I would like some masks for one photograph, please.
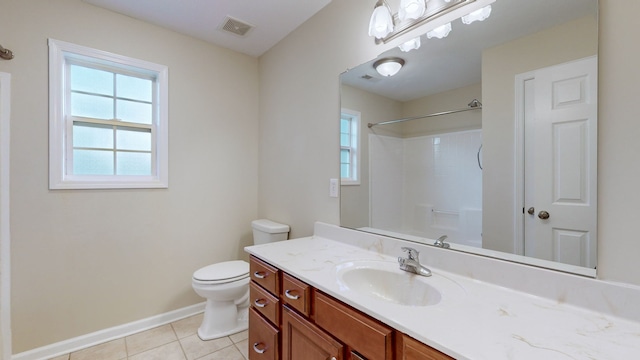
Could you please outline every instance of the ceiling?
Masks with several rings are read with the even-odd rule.
[[[259,57],[320,10],[332,1],[330,0],[195,0],[85,0],[85,2],[188,35],[222,47],[237,51],[255,57]],[[223,31],[221,27],[228,16],[254,27],[243,37]]]

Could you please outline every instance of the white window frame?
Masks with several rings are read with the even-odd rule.
[[[49,38],[49,189],[106,189],[129,188],[168,188],[168,66],[152,63]],[[154,96],[153,122],[151,126],[152,140],[152,174],[148,176],[120,175],[73,175],[72,170],[72,127],[73,119],[65,117],[69,104],[66,87],[68,80],[67,68],[69,60],[77,60],[152,77],[155,85]]]
[[[341,110],[341,118],[348,117],[351,121],[351,135],[352,137],[351,142],[352,146],[348,147],[344,147],[340,144],[340,149],[349,149],[351,156],[351,166],[350,171],[351,177],[345,178],[341,177],[341,185],[360,185],[360,161],[361,157],[360,144],[360,137],[361,112],[343,108]]]

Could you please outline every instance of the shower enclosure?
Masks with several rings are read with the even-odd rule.
[[[446,234],[449,242],[469,246],[482,247],[482,167],[481,156],[482,134],[481,129],[417,137],[403,138],[373,134],[369,134],[370,184],[370,224],[372,228],[434,239]]]

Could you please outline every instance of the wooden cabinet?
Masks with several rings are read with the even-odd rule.
[[[456,360],[455,359],[432,348],[404,334],[398,334],[397,351],[397,359],[400,360]]]
[[[316,323],[348,346],[351,350],[356,352],[365,358],[371,360],[393,360],[393,335],[394,331],[390,328],[362,313],[320,292],[316,291],[314,296],[315,302],[314,318]]]
[[[251,280],[250,288],[249,341],[249,360],[255,360],[433,360],[451,360],[454,359],[388,326],[318,290],[271,265],[252,256],[250,263]]]
[[[249,310],[249,337],[248,342],[249,360],[280,360],[280,303],[278,295],[280,288],[280,273],[278,269],[254,257],[251,257],[250,264],[250,274],[251,280],[249,293],[251,306]]]
[[[268,321],[258,314],[258,312],[253,308],[249,308],[249,332],[248,336],[249,352],[249,360],[278,360],[280,359],[278,338],[279,330]]]
[[[286,305],[283,305],[282,322],[282,359],[285,360],[344,360],[344,346],[327,333],[293,310]]]
[[[284,273],[282,277],[282,301],[305,316],[310,316],[311,290],[311,286],[299,280],[288,274]]]

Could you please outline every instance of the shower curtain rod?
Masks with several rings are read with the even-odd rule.
[[[391,120],[375,123],[368,123],[368,128],[372,128],[373,126],[390,124],[419,119],[427,118],[456,113],[474,110],[482,109],[482,103],[476,99],[474,99],[469,103],[467,108],[455,110],[441,112],[418,116],[399,119]]]

